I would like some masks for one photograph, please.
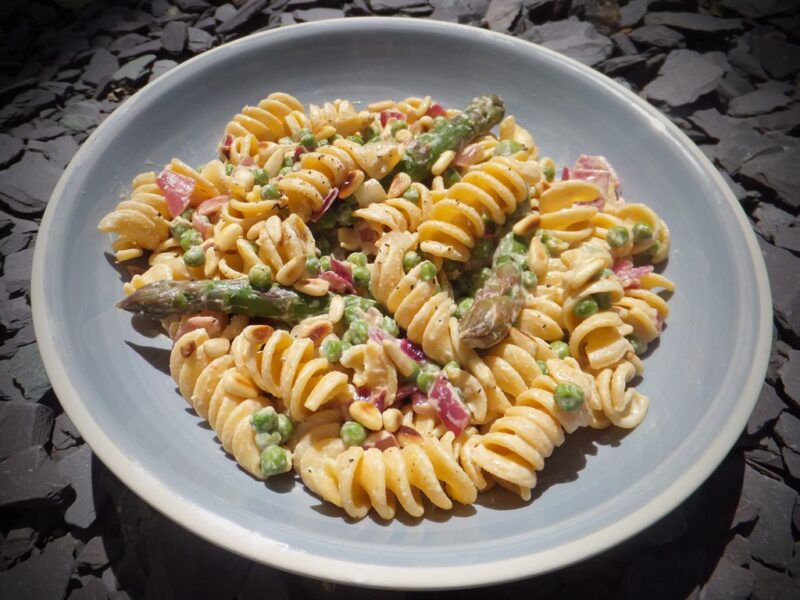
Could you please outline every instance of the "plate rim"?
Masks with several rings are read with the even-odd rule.
[[[765,262],[754,232],[732,191],[708,158],[676,125],[649,103],[606,76],[573,59],[529,41],[467,25],[402,17],[347,17],[280,27],[235,39],[181,63],[135,93],[110,114],[85,141],[62,174],[48,202],[37,234],[31,276],[31,301],[35,336],[46,371],[61,405],[98,458],[130,489],[162,514],[202,538],[243,557],[301,575],[353,585],[381,588],[416,590],[452,589],[494,584],[537,575],[583,561],[634,536],[686,500],[714,471],[732,448],[755,405],[766,373],[772,338],[772,301]],[[710,176],[715,187],[721,192],[740,228],[755,270],[758,311],[752,368],[742,386],[738,401],[721,431],[715,436],[700,459],[659,494],[622,519],[571,543],[509,559],[475,564],[440,567],[369,565],[321,556],[272,540],[264,532],[253,532],[193,503],[190,499],[176,493],[116,447],[81,401],[59,356],[55,341],[48,333],[49,318],[44,293],[45,264],[56,207],[74,171],[88,155],[109,124],[124,118],[133,100],[199,62],[213,60],[218,53],[229,52],[231,47],[291,31],[331,30],[343,26],[407,27],[460,33],[460,37],[482,36],[495,42],[514,45],[529,52],[540,52],[600,84],[608,91],[623,97],[634,107],[670,132],[684,152]]]

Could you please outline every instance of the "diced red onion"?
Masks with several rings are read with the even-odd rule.
[[[213,229],[208,219],[199,213],[195,212],[192,217],[192,227],[199,233],[200,233],[203,239],[206,240],[212,235]]]
[[[233,141],[233,136],[229,134],[223,139],[220,145],[220,151],[226,158],[230,158],[230,151]]]
[[[229,202],[229,195],[220,195],[206,200],[197,206],[196,212],[202,215],[211,217],[211,216],[219,213],[224,206]]]
[[[317,277],[328,282],[331,291],[338,294],[349,293],[355,292],[355,289],[353,285],[341,276],[332,271],[325,271],[320,273]]]
[[[446,111],[441,105],[437,103],[433,103],[430,107],[426,113],[426,116],[429,116],[435,118],[439,116],[446,116]]]
[[[580,155],[576,161],[575,168],[581,168],[586,169],[607,171],[609,174],[610,182],[614,187],[615,191],[619,191],[620,181],[618,176],[615,170],[607,159],[600,155]]]
[[[653,272],[653,265],[644,265],[640,267],[634,267],[632,262],[628,260],[623,259],[615,262],[611,268],[624,288],[639,288],[641,284],[640,278],[644,275]]]
[[[423,416],[436,416],[437,412],[435,406],[430,402],[428,397],[422,391],[417,391],[411,394],[413,412]]]
[[[383,412],[385,407],[385,402],[387,394],[386,389],[379,389],[375,390],[368,388],[362,388],[364,387],[355,389],[359,400],[367,402],[375,406],[379,411]]]
[[[356,227],[358,231],[359,238],[362,242],[369,243],[374,243],[379,237],[377,233],[363,222],[359,222]]]
[[[576,205],[585,206],[590,206],[594,207],[598,209],[598,211],[602,211],[605,204],[605,200],[602,196],[592,201],[576,203]]]
[[[306,153],[308,150],[304,146],[300,145],[298,145],[295,149],[292,160],[294,161],[292,162],[297,162],[302,154]]]
[[[461,400],[454,388],[444,375],[440,373],[433,385],[428,395],[429,402],[435,407],[438,417],[448,430],[459,436],[469,423],[470,417],[469,411]]]
[[[408,356],[417,362],[424,361],[426,357],[423,351],[420,347],[415,344],[411,342],[405,337],[400,343],[400,349]]]
[[[328,193],[324,199],[321,208],[318,210],[313,212],[310,218],[311,222],[316,222],[326,213],[338,196],[339,192],[339,189],[334,187]]]
[[[177,173],[168,169],[164,169],[157,177],[157,184],[164,194],[168,209],[173,218],[184,212],[189,205],[191,196],[194,191],[196,183],[192,178]]]
[[[456,156],[451,164],[456,167],[467,167],[477,163],[481,151],[481,147],[477,145],[471,145]]]
[[[248,167],[252,166],[256,163],[255,162],[252,157],[248,156],[247,156],[242,159],[239,161],[240,166]]]
[[[384,451],[389,448],[394,447],[400,447],[394,435],[384,430],[376,432],[370,433],[362,445],[362,447],[366,449],[375,448],[381,451]]]
[[[656,313],[655,322],[657,331],[660,333],[662,331],[664,322],[660,314],[661,313]]]
[[[383,341],[387,340],[391,340],[396,339],[385,331],[376,326],[373,325],[368,328],[368,335],[369,339],[382,345]]]
[[[331,255],[331,270],[346,281],[352,286],[354,287],[354,282],[352,274],[352,263],[340,261]]]
[[[388,121],[393,118],[397,120],[405,120],[407,116],[403,113],[398,111],[390,110],[385,110],[380,112],[380,118],[381,126],[385,127]]]
[[[563,167],[561,177],[561,181],[570,179],[570,172],[568,167]]]

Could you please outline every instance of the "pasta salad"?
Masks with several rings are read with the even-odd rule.
[[[312,493],[358,520],[373,510],[381,519],[392,519],[399,508],[412,516],[476,501],[477,494],[498,484],[528,501],[545,460],[578,428],[636,427],[645,417],[650,401],[632,385],[644,372],[642,356],[662,332],[674,283],[653,268],[668,259],[671,232],[646,204],[625,202],[615,170],[603,156],[581,155],[566,167],[540,155],[532,134],[508,114],[499,96],[480,96],[461,110],[447,108],[427,97],[372,103],[362,109],[346,99],[306,107],[290,94],[272,93],[254,106],[246,106],[227,123],[215,159],[195,168],[175,157],[160,173],[146,172],[133,179],[131,193],[100,221],[99,230],[115,235],[112,247],[118,262],[132,261],[120,308],[161,322],[173,342],[169,367],[179,391],[200,418],[207,420],[225,451],[256,479],[296,475]]]

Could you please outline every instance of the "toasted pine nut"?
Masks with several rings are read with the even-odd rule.
[[[382,416],[383,424],[383,428],[391,433],[396,432],[400,427],[402,423],[402,413],[397,408],[389,408],[383,412]]]
[[[513,232],[518,235],[523,236],[532,233],[538,227],[540,220],[540,214],[536,213],[530,213],[515,223],[513,227]]]
[[[403,448],[411,444],[415,444],[422,445],[424,442],[422,435],[413,428],[405,425],[400,426],[395,435],[401,448]]]
[[[309,279],[302,279],[294,283],[295,289],[310,296],[323,296],[328,293],[330,286],[329,282],[318,278],[313,278]]]
[[[380,101],[368,104],[367,109],[371,112],[378,112],[392,108],[396,105],[392,100],[386,100],[384,101]]]
[[[272,327],[268,325],[253,325],[245,329],[244,332],[245,339],[250,343],[256,343],[256,344],[265,342],[270,338],[274,331]]]
[[[284,285],[290,285],[297,281],[302,276],[305,269],[307,258],[305,255],[298,255],[291,259],[280,268],[276,274],[276,279],[279,284]]]
[[[387,196],[390,198],[398,198],[412,185],[412,178],[406,173],[398,173],[393,179],[387,192]]]
[[[142,256],[143,252],[140,248],[130,248],[128,249],[120,250],[116,252],[116,258],[117,262],[124,262]]]
[[[230,341],[222,337],[209,340],[203,344],[202,349],[206,356],[210,359],[214,359],[228,353],[230,349]]]
[[[364,401],[356,401],[351,404],[349,408],[349,414],[353,419],[368,429],[375,431],[382,429],[383,425],[383,420],[380,412],[374,405]]]
[[[264,226],[264,230],[266,231],[273,243],[278,244],[281,242],[283,235],[280,216],[274,215],[267,219]]]
[[[353,170],[348,173],[339,189],[339,197],[343,199],[348,197],[354,193],[364,182],[365,178],[363,171],[359,170]]]

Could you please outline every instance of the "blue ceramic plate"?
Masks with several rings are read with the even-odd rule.
[[[36,333],[46,368],[63,407],[101,460],[129,487],[158,510],[199,535],[244,556],[301,574],[349,583],[398,588],[466,587],[530,576],[584,559],[628,538],[676,507],[712,473],[736,440],[756,400],[766,368],[770,339],[771,306],[767,278],[756,240],[737,201],[707,159],[676,127],[642,100],[589,68],[532,44],[474,28],[421,20],[347,19],[281,28],[226,45],[178,66],[123,104],[84,144],[60,180],[42,222],[34,260],[32,288]],[[211,433],[185,406],[167,373],[167,339],[137,334],[129,315],[113,307],[122,295],[120,277],[108,255],[109,238],[95,230],[98,222],[128,190],[131,178],[143,170],[158,169],[175,155],[194,165],[212,158],[226,121],[242,107],[280,89],[308,104],[340,97],[364,102],[430,94],[445,105],[459,107],[478,94],[497,93],[505,99],[508,112],[531,130],[543,152],[566,165],[581,153],[606,155],[618,170],[627,200],[649,203],[672,228],[673,250],[665,273],[677,283],[667,328],[650,357],[640,390],[652,399],[645,423],[627,435],[587,431],[569,437],[545,467],[532,503],[522,504],[501,490],[481,496],[477,505],[415,521],[399,519],[387,524],[369,518],[353,523],[322,504],[300,484],[265,485],[244,474],[221,450]]]

